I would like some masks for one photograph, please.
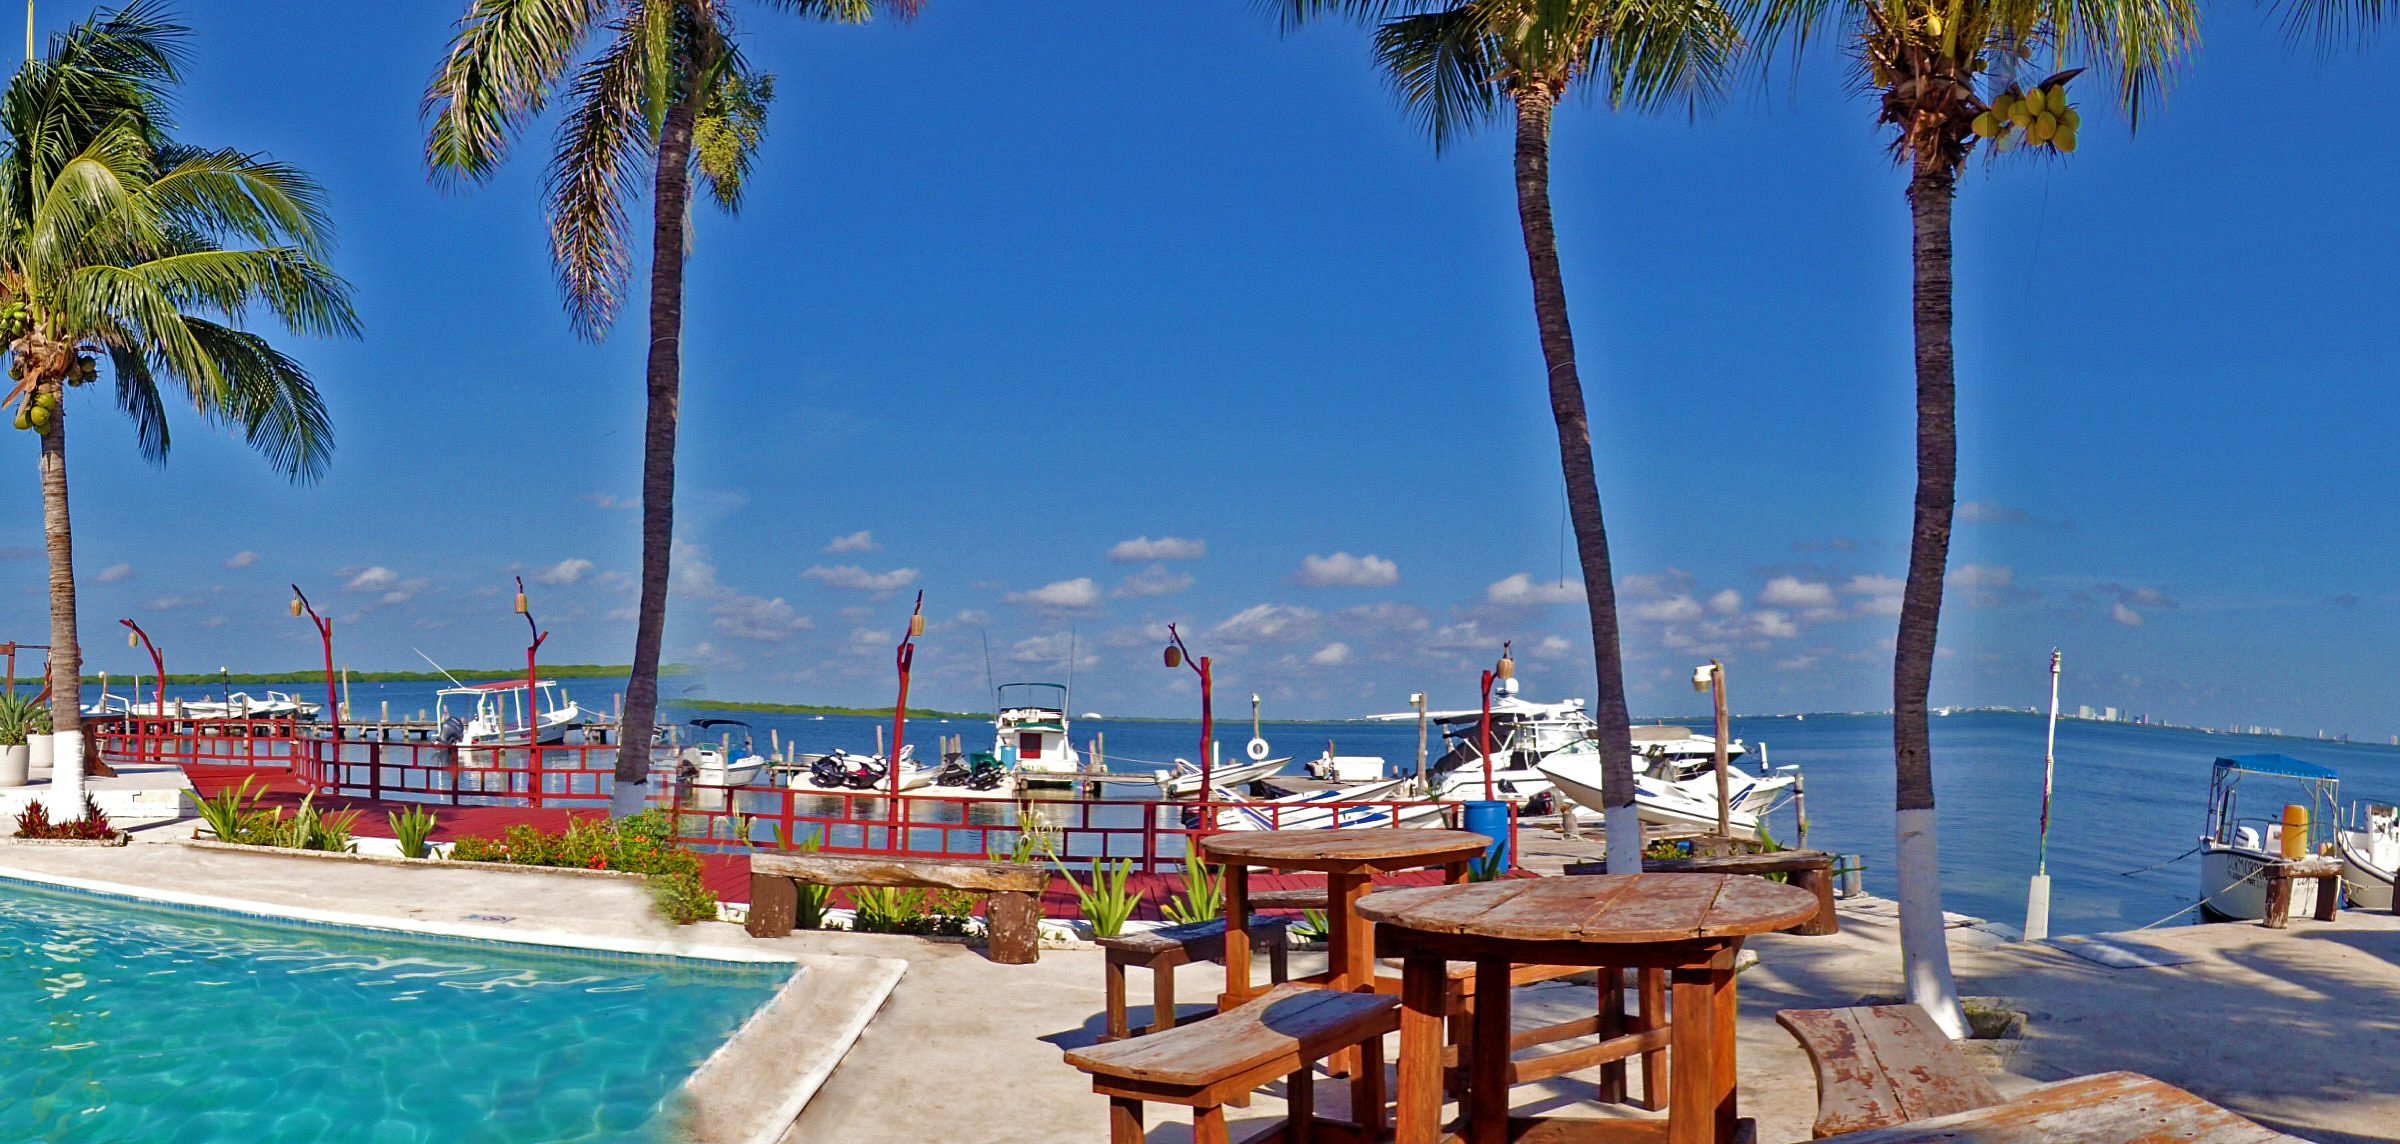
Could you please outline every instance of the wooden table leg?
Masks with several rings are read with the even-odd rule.
[[[1447,1012],[1446,963],[1438,957],[1412,956],[1404,961],[1395,1136],[1395,1144],[1438,1144],[1442,1136],[1440,1117],[1443,1100],[1443,1061]]]
[[[1624,1002],[1625,971],[1619,968],[1603,967],[1597,970],[1599,1037],[1604,1040],[1626,1033],[1626,1014]],[[1628,1097],[1627,1090],[1628,1068],[1626,1062],[1621,1059],[1603,1064],[1599,1071],[1598,1099],[1604,1103],[1624,1103]]]
[[[1671,1077],[1668,1110],[1668,1144],[1716,1144],[1714,1098],[1717,1089],[1716,1004],[1713,976],[1706,967],[1677,968],[1670,971],[1671,1011]]]
[[[1721,1142],[1734,1141],[1738,1129],[1738,1069],[1737,1065],[1738,1025],[1737,977],[1735,963],[1742,942],[1737,937],[1712,963],[1710,970],[1712,998],[1715,1098],[1714,1139]]]
[[[1511,1058],[1511,965],[1507,960],[1483,958],[1476,961],[1474,1026],[1471,1061],[1465,1062],[1468,1078],[1467,1144],[1505,1144],[1509,1137],[1509,1069]]]
[[[1350,874],[1329,874],[1327,878],[1329,930],[1327,987],[1339,991],[1372,990],[1375,977],[1374,951],[1372,926],[1357,913],[1357,903],[1372,887],[1368,876]],[[1355,1049],[1343,1049],[1327,1058],[1328,1073],[1338,1077],[1355,1076],[1361,1056]]]
[[[1224,961],[1227,973],[1227,988],[1219,1003],[1220,1011],[1231,1009],[1246,1001],[1250,994],[1251,975],[1249,926],[1250,918],[1247,888],[1248,868],[1240,862],[1228,862],[1221,875],[1226,923]]]
[[[1665,1027],[1668,1011],[1667,1002],[1666,971],[1643,967],[1634,971],[1637,983],[1637,1022],[1640,1032]],[[1668,1054],[1663,1049],[1642,1053],[1640,1065],[1645,1108],[1655,1112],[1668,1108],[1667,1095],[1669,1089]]]

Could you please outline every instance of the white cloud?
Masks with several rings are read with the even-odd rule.
[[[1738,591],[1731,589],[1725,589],[1711,596],[1708,602],[1708,609],[1718,616],[1731,616],[1739,613],[1744,600]]]
[[[1751,618],[1759,634],[1772,638],[1793,638],[1799,634],[1799,628],[1783,613],[1776,610],[1761,610],[1751,614]]]
[[[114,584],[130,579],[136,575],[135,567],[128,563],[120,563],[108,567],[100,572],[96,578],[100,584]]]
[[[593,561],[581,558],[569,558],[534,575],[537,582],[555,585],[572,585],[580,582],[594,567]]]
[[[1346,643],[1333,642],[1320,649],[1309,657],[1309,663],[1320,666],[1340,666],[1349,663],[1352,658],[1352,650]]]
[[[349,591],[362,593],[383,591],[400,582],[397,573],[387,567],[376,565],[356,573],[344,586]]]
[[[1859,598],[1857,609],[1862,616],[1898,617],[1901,610],[1904,581],[1896,577],[1863,574],[1854,576],[1844,585],[1843,592]]]
[[[150,611],[170,611],[193,606],[206,602],[200,597],[169,597],[149,601],[143,606]]]
[[[1688,595],[1679,595],[1662,600],[1644,601],[1634,605],[1632,612],[1638,620],[1662,623],[1684,622],[1700,618],[1704,612],[1701,605]]]
[[[848,535],[833,538],[824,550],[829,553],[857,553],[878,551],[881,547],[874,539],[870,530],[861,530]]]
[[[2112,617],[2117,623],[2129,627],[2141,627],[2144,623],[2144,617],[2138,612],[2120,601],[2112,606]]]
[[[1555,634],[1547,634],[1529,648],[1527,654],[1537,659],[1550,660],[1558,659],[1568,655],[1575,647],[1569,640]]]
[[[1176,572],[1163,564],[1155,564],[1128,577],[1109,593],[1115,598],[1150,598],[1176,594],[1189,589],[1196,579],[1189,574]]]
[[[1145,536],[1117,543],[1107,553],[1108,560],[1119,563],[1145,563],[1163,561],[1196,560],[1206,557],[1207,547],[1205,540],[1170,537],[1154,539]]]
[[[1806,670],[1815,667],[1820,658],[1814,654],[1803,654],[1776,662],[1774,666],[1779,670],[1792,671]]]
[[[1663,574],[1636,574],[1620,577],[1618,581],[1620,595],[1632,598],[1662,598],[1691,592],[1694,578],[1688,573],[1678,569],[1670,569]]]
[[[260,558],[256,552],[244,550],[223,561],[223,567],[236,570],[248,568],[256,564]]]
[[[1307,587],[1383,587],[1397,584],[1400,578],[1396,562],[1373,555],[1353,556],[1346,552],[1338,552],[1330,556],[1307,555],[1293,579],[1296,584]]]
[[[1804,608],[1834,606],[1836,596],[1831,586],[1825,583],[1804,581],[1789,575],[1770,579],[1759,597],[1760,602],[1769,606]]]
[[[1950,569],[1946,575],[1947,584],[1963,588],[2005,588],[2013,585],[2013,569],[2007,566],[1993,566],[1970,564]]]
[[[1537,583],[1530,574],[1521,572],[1487,586],[1486,599],[1492,603],[1506,605],[1543,605],[1579,603],[1586,599],[1584,587],[1579,581],[1544,581]]]
[[[880,573],[873,573],[854,565],[836,566],[813,566],[802,573],[803,577],[840,589],[887,594],[916,584],[921,576],[917,569],[902,568]]]
[[[813,621],[805,615],[800,615],[782,598],[765,598],[735,593],[709,603],[712,630],[740,638],[764,642],[781,642],[813,626]]]
[[[1063,669],[1072,654],[1075,668],[1086,670],[1100,662],[1088,642],[1081,641],[1071,632],[1058,632],[1019,640],[1006,652],[1006,658],[1013,662],[1054,666]]]
[[[638,509],[640,503],[638,497],[620,497],[609,493],[599,492],[586,495],[583,499],[606,511]]]
[[[1087,576],[1056,582],[1028,591],[1010,593],[1003,598],[1008,603],[1049,609],[1070,610],[1092,608],[1101,601],[1101,591],[1095,581]]]
[[[1312,627],[1318,613],[1312,609],[1260,603],[1244,610],[1213,628],[1213,634],[1229,640],[1265,642],[1297,637]]]

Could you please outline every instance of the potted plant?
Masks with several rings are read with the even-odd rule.
[[[27,735],[28,757],[28,777],[30,782],[49,782],[53,776],[54,747],[53,728],[49,709],[45,705],[34,704]]]
[[[29,752],[27,738],[32,726],[33,704],[12,695],[0,695],[0,787],[19,787],[28,783]]]

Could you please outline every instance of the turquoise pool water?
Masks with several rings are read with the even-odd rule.
[[[497,943],[420,940],[365,930],[276,923],[0,882],[0,1140],[203,1142],[357,1141],[366,1144],[673,1140],[671,1097],[693,1070],[789,979],[793,968],[549,951]]]

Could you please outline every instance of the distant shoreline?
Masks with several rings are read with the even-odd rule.
[[[455,669],[447,672],[425,671],[389,671],[367,672],[340,670],[336,673],[351,683],[438,683],[455,679],[461,681],[492,681],[524,678],[523,668],[504,669]],[[166,684],[176,686],[199,686],[226,683],[238,685],[304,685],[324,682],[326,672],[320,669],[265,673],[167,673]],[[557,664],[540,666],[539,673],[543,678],[562,679],[623,678],[630,674],[630,665]],[[685,676],[692,672],[690,665],[670,664],[659,667],[661,677]],[[99,685],[103,676],[91,673],[83,677],[84,684]],[[112,678],[121,681],[133,677],[119,673]]]

